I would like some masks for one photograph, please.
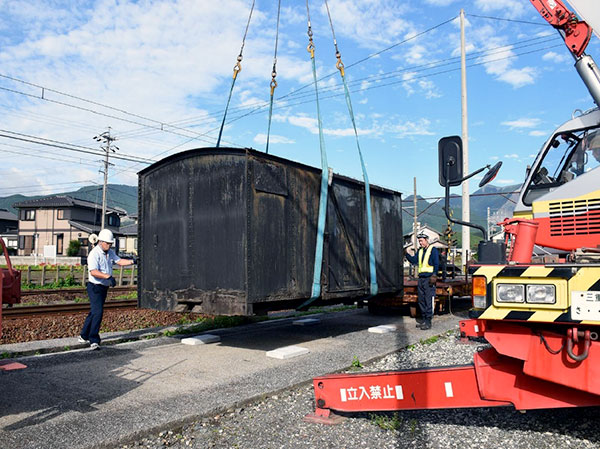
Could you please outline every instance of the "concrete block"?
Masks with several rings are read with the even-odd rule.
[[[321,320],[316,318],[304,318],[306,319],[301,319],[293,321],[292,325],[304,326],[317,324],[321,322]]]
[[[279,359],[287,359],[310,353],[310,351],[306,348],[301,347],[292,345],[293,346],[288,346],[280,348],[270,351],[266,352],[266,356],[269,357]]]
[[[397,329],[395,325],[381,325],[377,326],[368,328],[368,332],[379,334],[383,334],[393,332],[395,332]]]
[[[181,344],[192,345],[201,345],[218,342],[222,339],[217,335],[208,334],[204,334],[193,337],[185,338],[181,339]]]

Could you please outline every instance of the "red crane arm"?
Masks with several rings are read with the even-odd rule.
[[[592,29],[585,21],[580,21],[575,14],[571,11],[559,0],[530,0],[533,5],[547,22],[559,31],[563,37],[568,48],[576,57],[580,57],[583,53],[588,44],[591,37]]]

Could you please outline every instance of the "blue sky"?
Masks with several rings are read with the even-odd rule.
[[[542,20],[528,0],[485,1],[431,0],[329,0],[329,7],[351,94],[362,149],[371,182],[410,194],[415,176],[421,196],[441,196],[437,170],[437,142],[441,137],[461,133],[458,12],[464,7],[466,18],[470,169],[504,160],[496,185],[521,183],[526,168],[554,128],[569,118],[575,109],[587,110],[594,105],[573,66],[572,58],[556,32]],[[215,144],[252,0],[191,1],[38,1],[0,0],[0,93],[1,135],[38,137],[98,149],[93,137],[111,127],[121,155],[156,160],[183,150]],[[282,0],[278,45],[277,73],[270,153],[320,167],[319,141],[308,44],[305,2]],[[277,2],[257,0],[243,51],[242,69],[236,82],[222,145],[263,149],[267,127],[269,88],[274,54]],[[45,194],[102,182],[100,157],[1,137],[0,197],[14,193]],[[323,124],[329,165],[337,173],[358,178],[362,177],[353,133],[336,66],[335,51],[323,1],[309,1],[315,44]],[[109,182],[136,185],[136,172],[146,165],[114,159]],[[587,53],[598,54],[598,37],[593,37]]]

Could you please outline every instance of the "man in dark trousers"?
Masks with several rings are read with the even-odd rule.
[[[431,328],[432,322],[436,283],[437,279],[436,274],[439,268],[439,254],[437,249],[429,244],[429,237],[424,233],[419,233],[417,236],[420,247],[415,255],[406,253],[406,257],[409,262],[418,267],[418,303],[422,318],[417,320],[417,326],[422,330],[426,330]]]
[[[90,343],[90,349],[95,350],[100,348],[100,327],[103,315],[103,307],[107,296],[108,288],[116,285],[116,281],[112,275],[113,271],[113,264],[124,266],[132,265],[135,261],[118,257],[111,248],[115,240],[112,232],[107,229],[102,229],[98,235],[98,243],[89,254],[87,259],[89,272],[89,277],[87,285],[87,290],[90,302],[90,312],[86,318],[78,340],[81,343]]]

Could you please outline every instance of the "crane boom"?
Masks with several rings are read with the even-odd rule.
[[[560,0],[530,0],[533,5],[544,19],[552,26],[557,29],[565,41],[566,45],[576,58],[579,58],[584,52],[589,42],[592,32],[592,28],[584,21],[580,21],[575,14],[568,9]]]

